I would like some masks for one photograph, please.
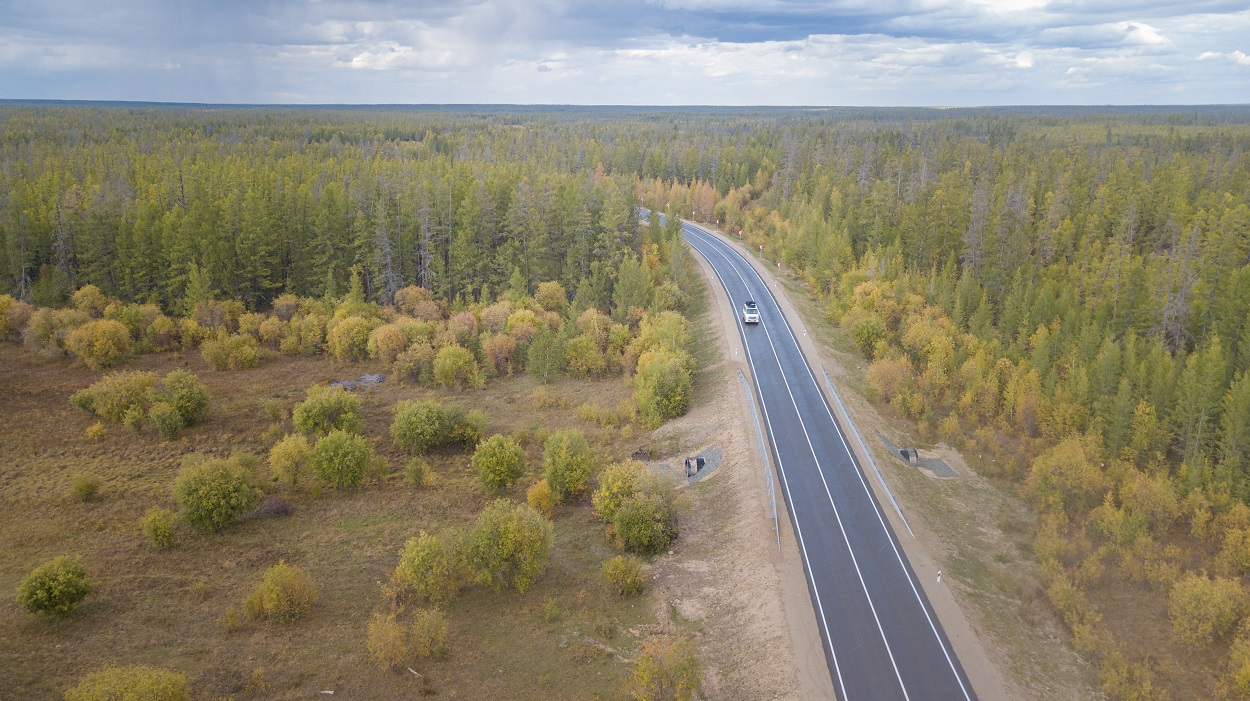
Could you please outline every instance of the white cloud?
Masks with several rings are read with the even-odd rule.
[[[1229,94],[1248,93],[1244,37],[1250,34],[1250,11],[1230,0],[1154,0],[1126,9],[1112,0],[622,0],[607,3],[561,0],[258,0],[248,3],[212,1],[52,0],[42,3],[0,1],[0,97],[187,99],[199,101],[691,103],[704,104],[949,104],[1157,102],[1164,93],[1192,102],[1227,101]]]
[[[1217,60],[1221,60],[1232,64],[1239,65],[1250,66],[1250,56],[1239,50],[1235,50],[1227,53],[1208,51],[1204,52],[1197,57],[1198,61]]]

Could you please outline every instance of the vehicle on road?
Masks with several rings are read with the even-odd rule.
[[[759,323],[760,319],[759,309],[753,300],[747,300],[744,304],[742,312],[743,323]]]

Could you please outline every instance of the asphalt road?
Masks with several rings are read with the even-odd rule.
[[[935,701],[976,699],[975,694],[868,483],[795,337],[764,280],[732,247],[695,225],[684,223],[685,238],[715,269],[735,309],[781,486],[800,549],[834,687],[842,701]],[[755,299],[761,314],[760,324],[743,325],[741,311],[744,301]]]

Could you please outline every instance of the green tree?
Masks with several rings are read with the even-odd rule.
[[[302,433],[324,435],[334,430],[340,430],[357,433],[363,429],[363,420],[360,398],[341,387],[330,387],[314,386],[307,391],[306,400],[296,407],[293,413],[293,420],[295,428]]]
[[[593,457],[584,434],[578,429],[558,430],[551,434],[544,443],[543,465],[544,479],[556,501],[561,502],[584,495],[589,486]]]
[[[271,473],[278,479],[286,483],[293,488],[297,486],[301,478],[310,472],[314,463],[313,450],[305,436],[296,434],[286,436],[272,447],[268,455],[268,461]]]
[[[341,430],[334,430],[319,439],[313,448],[313,464],[318,477],[322,480],[337,487],[357,487],[363,482],[373,462],[374,456],[373,448],[367,439],[357,434]]]
[[[433,363],[433,375],[436,382],[442,386],[453,387],[458,391],[467,388],[479,388],[484,384],[484,379],[476,360],[470,350],[455,344],[445,346],[439,350]]]
[[[1095,444],[1088,438],[1070,437],[1039,455],[1030,469],[1027,478],[1027,490],[1035,499],[1049,510],[1056,513],[1083,514],[1099,504],[1108,486],[1108,481],[1100,465],[1100,456]]]
[[[1220,423],[1221,404],[1227,385],[1228,363],[1220,342],[1217,338],[1188,357],[1179,379],[1173,420],[1177,428],[1176,447],[1188,462],[1193,462],[1206,455],[1213,448]]]
[[[561,371],[564,355],[563,342],[556,334],[546,329],[541,329],[534,336],[529,346],[526,356],[526,370],[534,379],[545,384],[556,378]]]
[[[181,517],[195,528],[202,531],[215,531],[220,530],[252,510],[262,494],[251,486],[248,473],[236,459],[207,459],[199,461],[192,459],[179,471],[172,494],[180,509]]]
[[[486,507],[469,537],[469,553],[477,574],[476,578],[478,582],[496,591],[511,587],[522,593],[536,581],[543,571],[553,543],[553,528],[551,522],[527,505],[517,505],[501,498]]]
[[[625,321],[631,308],[645,309],[649,306],[650,286],[649,274],[644,264],[631,253],[627,253],[621,261],[612,297],[613,305],[613,318],[619,322]]]
[[[392,579],[418,600],[438,604],[446,604],[455,599],[473,574],[469,558],[467,534],[457,530],[453,530],[433,535],[422,531],[417,537],[409,539],[400,553],[400,558]]]
[[[644,353],[639,359],[636,373],[633,380],[635,401],[642,416],[650,428],[656,428],[665,421],[683,415],[688,410],[693,389],[693,381],[681,357],[674,353],[662,350],[652,350]]]
[[[244,610],[250,618],[285,623],[293,623],[306,615],[316,603],[319,597],[319,591],[314,579],[302,568],[281,562],[266,569],[262,580],[244,602]]]
[[[488,489],[497,490],[506,490],[525,473],[524,450],[512,438],[501,435],[494,435],[479,444],[472,457],[471,461],[481,480]]]
[[[24,578],[17,588],[17,603],[31,613],[43,613],[55,616],[63,616],[73,611],[82,600],[93,591],[85,570],[77,559],[66,556],[61,556],[37,566]]]
[[[1168,608],[1175,634],[1183,642],[1192,647],[1210,644],[1214,639],[1223,637],[1232,631],[1246,611],[1246,594],[1237,580],[1219,577],[1213,579],[1203,574],[1189,573],[1175,583],[1168,600]]]

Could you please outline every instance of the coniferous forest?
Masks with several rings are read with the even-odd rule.
[[[7,104],[0,114],[0,331],[37,351],[90,358],[65,342],[95,315],[121,320],[141,351],[219,343],[244,334],[295,354],[333,334],[335,308],[395,307],[417,319],[444,321],[468,310],[502,337],[519,320],[531,328],[505,356],[490,359],[486,340],[463,343],[482,366],[536,365],[520,357],[545,311],[601,309],[580,326],[546,323],[565,346],[561,370],[577,377],[607,373],[592,347],[585,368],[568,346],[581,333],[628,375],[653,334],[686,303],[680,233],[640,221],[641,207],[707,223],[731,234],[801,283],[864,358],[871,398],[913,423],[922,438],[993,457],[977,469],[1027,502],[1036,514],[1030,535],[1044,598],[1112,698],[1250,697],[1250,108],[1063,108],[818,110],[605,108],[369,109]],[[1125,587],[1136,593],[1157,636],[1134,638],[1111,602]],[[342,356],[367,355],[380,318]],[[319,318],[313,342],[298,335],[298,320]],[[525,319],[511,318],[530,294],[541,302]],[[514,301],[494,323],[485,310],[504,298]],[[264,331],[267,318],[281,318],[285,330]]]

